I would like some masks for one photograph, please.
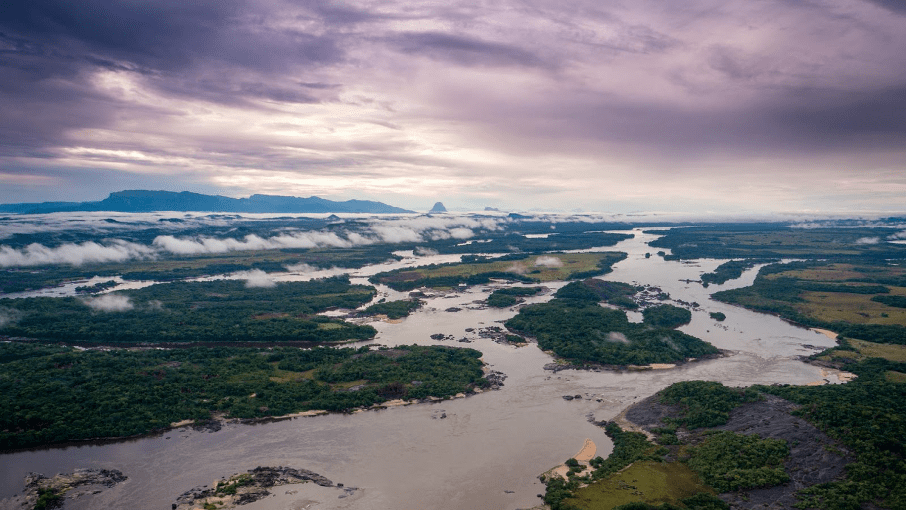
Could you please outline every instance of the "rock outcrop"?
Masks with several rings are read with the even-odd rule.
[[[50,478],[42,474],[32,472],[27,474],[25,478],[25,487],[21,496],[4,501],[4,508],[19,508],[30,509],[35,508],[40,499],[44,508],[65,508],[66,501],[97,494],[126,480],[126,476],[118,470],[96,469],[77,469],[70,473],[58,474]]]
[[[793,508],[797,501],[795,493],[803,488],[836,480],[843,475],[846,464],[853,460],[845,448],[805,420],[790,413],[799,407],[788,401],[772,395],[764,395],[763,400],[744,404],[732,410],[729,415],[730,419],[725,425],[705,429],[677,430],[677,437],[684,442],[697,443],[708,430],[725,430],[744,435],[757,434],[762,438],[783,439],[788,445],[791,452],[784,465],[791,482],[773,487],[720,494],[734,509],[764,510],[769,509],[779,510]],[[658,402],[658,396],[654,395],[629,407],[623,414],[626,420],[648,432],[664,425],[661,420],[666,417],[677,417],[681,414],[679,405],[666,405]]]
[[[215,483],[213,487],[204,486],[191,489],[180,495],[172,505],[172,510],[186,510],[203,507],[207,503],[216,505],[218,509],[226,509],[254,502],[264,498],[271,494],[269,489],[278,486],[311,482],[323,487],[335,487],[334,483],[326,477],[305,469],[298,468],[282,467],[257,467],[249,471],[224,478]],[[343,488],[344,494],[354,492],[357,488]],[[342,487],[341,483],[336,487]]]

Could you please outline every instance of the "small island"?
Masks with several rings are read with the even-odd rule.
[[[691,316],[688,310],[665,304],[648,307],[643,324],[630,323],[625,311],[602,307],[598,302],[606,295],[612,300],[626,299],[626,292],[634,288],[626,284],[617,284],[591,279],[581,282],[574,282],[560,289],[552,301],[523,307],[516,316],[504,323],[509,330],[518,334],[536,339],[540,348],[551,351],[572,366],[595,366],[611,368],[657,364],[677,364],[689,359],[718,356],[720,351],[707,342],[671,328],[687,322]]]

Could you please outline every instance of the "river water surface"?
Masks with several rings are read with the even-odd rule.
[[[493,286],[477,286],[459,292],[431,295],[423,308],[399,323],[373,322],[379,333],[371,343],[388,344],[441,344],[477,348],[490,368],[508,375],[503,388],[466,398],[343,415],[324,415],[256,425],[227,424],[218,432],[199,432],[184,427],[156,436],[108,444],[52,448],[0,455],[0,500],[13,497],[22,490],[24,476],[32,470],[49,476],[79,468],[119,468],[129,480],[96,495],[67,503],[67,508],[167,509],[183,491],[256,466],[287,466],[310,469],[357,491],[308,485],[279,487],[273,496],[244,507],[250,510],[315,509],[513,509],[537,506],[544,488],[536,476],[578,452],[587,437],[596,443],[599,455],[606,456],[613,446],[602,430],[588,421],[612,419],[628,405],[680,380],[712,380],[735,386],[779,383],[802,384],[841,381],[797,359],[835,344],[822,334],[790,325],[780,319],[709,300],[710,292],[751,284],[758,268],[745,272],[742,278],[706,289],[693,281],[722,262],[702,259],[689,264],[644,254],[655,251],[645,244],[658,236],[636,230],[635,237],[609,249],[630,254],[603,279],[657,286],[676,300],[700,303],[690,324],[679,328],[731,353],[727,357],[682,365],[673,369],[626,372],[547,371],[542,368],[553,360],[533,344],[518,348],[478,337],[478,329],[496,325],[516,314],[516,309],[485,309],[476,302],[486,298]],[[352,272],[353,280],[387,269],[383,265]],[[443,333],[472,343],[430,340],[433,333]],[[546,284],[550,291],[527,302],[545,301],[563,283]],[[707,315],[718,310],[728,317],[720,324]],[[398,293],[379,286],[387,299],[398,299]],[[430,256],[396,264],[436,262]],[[287,275],[284,279],[302,279],[312,275]],[[582,395],[582,399],[564,400],[563,395]],[[0,502],[0,508],[11,507],[11,501]]]

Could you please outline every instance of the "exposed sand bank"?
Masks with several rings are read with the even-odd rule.
[[[830,330],[819,328],[810,328],[813,329],[811,330],[824,335],[829,338],[833,340],[837,339],[838,334]]]
[[[582,472],[578,473],[578,476],[582,476],[589,473],[592,469],[589,463],[596,455],[596,445],[591,439],[585,439],[583,446],[577,454],[571,458],[576,459],[583,468]],[[562,464],[550,470],[547,474],[550,476],[558,476],[566,480],[569,468],[566,464]]]
[[[829,378],[836,377],[840,383],[845,383],[850,382],[858,376],[855,374],[838,370],[829,368],[821,368],[820,372],[822,380],[807,383],[807,386],[819,386],[831,383],[830,382]]]

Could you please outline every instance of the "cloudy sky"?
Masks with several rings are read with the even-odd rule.
[[[0,202],[96,200],[121,189],[186,190],[237,196],[259,193],[381,200],[402,207],[424,210],[440,199],[450,208],[550,209],[604,211],[884,213],[906,211],[906,3],[896,0],[688,0],[576,1],[528,0],[407,2],[362,0],[351,4],[332,1],[5,0],[0,17]]]

